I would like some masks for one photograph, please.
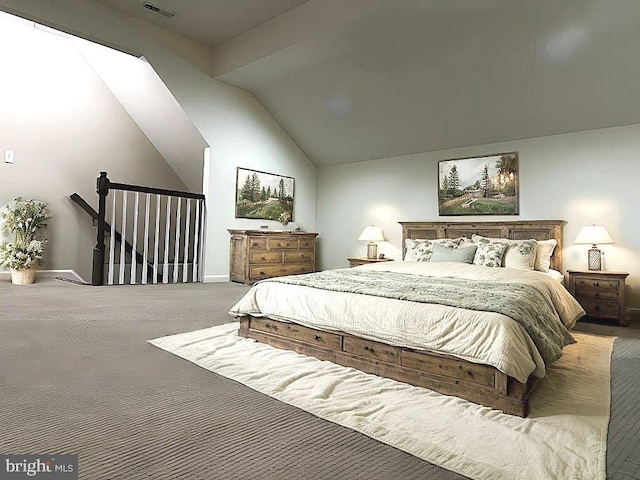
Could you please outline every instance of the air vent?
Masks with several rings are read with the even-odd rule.
[[[175,16],[176,14],[160,7],[149,2],[143,2],[140,6],[140,7],[149,11],[163,16],[167,18],[171,18]]]

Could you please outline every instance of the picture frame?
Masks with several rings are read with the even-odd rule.
[[[519,215],[519,157],[518,152],[507,152],[502,153],[438,161],[438,207],[440,216],[471,215]]]
[[[294,193],[295,181],[293,177],[275,174],[241,167],[237,167],[236,186],[235,218],[274,220],[286,225],[294,220]]]

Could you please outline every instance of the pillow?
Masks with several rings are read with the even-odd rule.
[[[453,248],[457,247],[462,242],[463,237],[455,239],[435,239],[431,240],[423,239],[405,239],[406,252],[404,259],[406,261],[429,261],[431,257],[433,245],[438,244]]]
[[[507,247],[507,243],[495,242],[488,243],[478,243],[476,252],[473,260],[473,264],[481,266],[492,267],[502,267],[503,258]]]
[[[432,262],[446,262],[473,263],[477,247],[476,245],[472,245],[463,247],[448,247],[437,243],[433,244],[432,253],[430,260]]]
[[[533,239],[525,240],[513,240],[501,238],[489,238],[474,234],[472,237],[472,241],[479,244],[498,243],[503,243],[507,245],[507,248],[503,258],[502,266],[508,268],[533,270],[536,256],[537,245],[538,241]]]
[[[536,251],[536,256],[534,265],[534,269],[543,272],[549,272],[550,266],[550,260],[557,243],[555,239],[550,239],[548,240],[538,241]]]

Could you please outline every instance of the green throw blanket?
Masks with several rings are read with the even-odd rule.
[[[354,269],[338,269],[308,274],[270,278],[260,282],[274,282],[333,291],[376,296],[400,300],[443,305],[471,310],[495,312],[508,316],[520,324],[531,337],[546,365],[550,365],[561,357],[563,347],[576,341],[561,322],[548,292],[543,292],[528,284],[481,281],[447,277],[432,277],[382,271],[370,271]]]

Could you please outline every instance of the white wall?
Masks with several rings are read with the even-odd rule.
[[[141,22],[100,4],[84,0],[61,0],[52,5],[48,0],[33,0],[27,3],[20,0],[0,0],[0,5],[12,12],[101,43],[143,55],[162,79],[210,146],[210,165],[206,166],[209,176],[204,179],[208,206],[206,244],[205,281],[224,281],[228,279],[229,267],[229,237],[226,228],[249,227],[256,228],[265,222],[235,219],[235,176],[237,165],[295,177],[295,222],[308,231],[315,231],[316,172],[313,164],[251,94],[212,79],[204,72],[210,50],[199,44]],[[274,222],[268,222],[273,229],[280,225]],[[190,42],[194,48],[187,48]]]
[[[4,20],[0,28],[0,61],[3,73],[0,77],[0,154],[3,158],[5,149],[15,150],[14,164],[7,164],[0,160],[0,208],[14,197],[35,198],[48,203],[52,216],[46,234],[48,239],[43,270],[73,270],[88,282],[91,278],[92,251],[96,240],[91,218],[68,198],[75,191],[97,210],[96,179],[102,169],[115,181],[138,184],[145,183],[160,187],[184,190],[184,185],[69,39],[22,24]],[[0,239],[10,239],[7,231],[0,233]]]
[[[568,222],[564,229],[565,246],[564,269],[586,269],[587,245],[572,245],[580,227],[593,223],[605,225],[616,244],[603,246],[605,269],[630,272],[627,282],[628,304],[636,308],[640,307],[640,216],[637,209],[640,204],[640,189],[637,182],[640,175],[640,125],[630,126],[432,152],[318,169],[318,229],[322,236],[321,268],[345,267],[348,256],[365,256],[365,243],[356,239],[367,224],[374,224],[384,229],[387,241],[379,244],[379,251],[392,258],[401,258],[401,228],[397,221],[433,221],[561,219]],[[518,150],[520,163],[520,215],[516,217],[439,217],[437,201],[437,161],[463,157],[497,153]]]

